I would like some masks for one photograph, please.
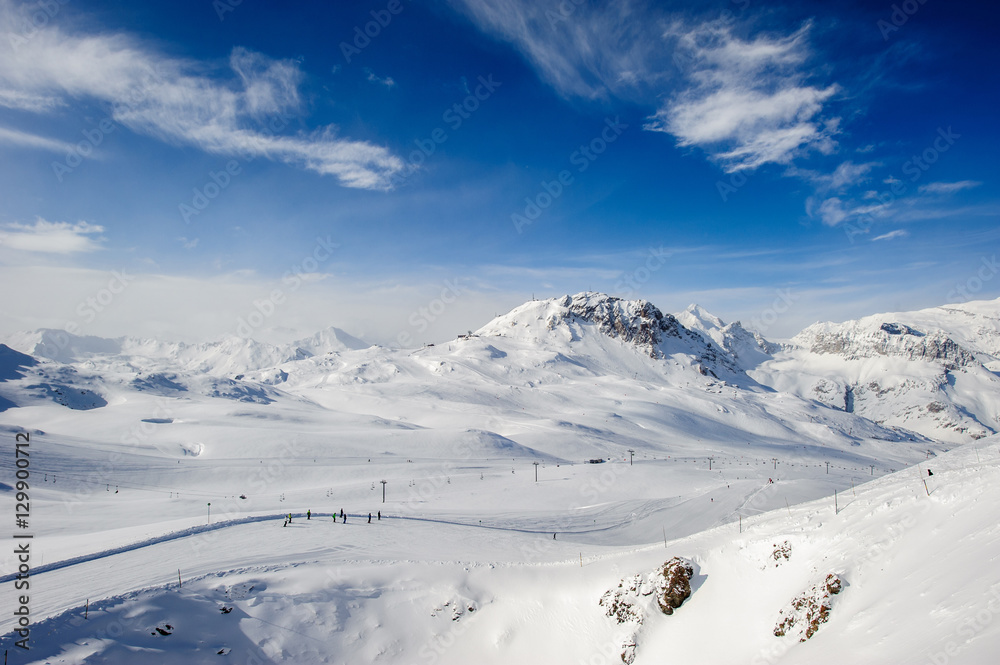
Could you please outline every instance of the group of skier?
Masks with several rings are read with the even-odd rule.
[[[288,513],[284,519],[283,527],[287,527],[292,521],[293,516],[292,513]],[[347,516],[344,510],[342,508],[339,517],[345,525],[347,522]],[[335,524],[337,521],[338,515],[335,511],[331,516]],[[311,520],[311,509],[309,509],[306,514],[307,520]],[[381,522],[381,511],[377,511],[377,520]],[[368,523],[372,523],[372,513],[368,513]]]

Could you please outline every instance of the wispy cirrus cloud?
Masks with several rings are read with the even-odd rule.
[[[908,237],[910,235],[908,231],[900,229],[897,229],[882,235],[872,238],[872,242],[879,241],[891,240],[895,239]]]
[[[644,4],[629,0],[611,3],[582,3],[547,0],[451,0],[451,4],[485,33],[512,44],[536,70],[541,78],[564,96],[591,99],[631,95],[637,87],[660,75],[654,69],[669,66],[670,53],[662,48],[662,33],[665,26],[662,18],[650,14]]]
[[[259,156],[336,177],[342,185],[355,188],[388,189],[390,176],[403,168],[403,161],[384,147],[341,137],[333,125],[295,134],[277,134],[267,129],[267,120],[302,114],[302,102],[298,91],[302,75],[296,62],[276,59],[238,47],[233,49],[229,61],[229,75],[208,76],[205,64],[159,54],[132,37],[122,34],[70,35],[52,24],[39,28],[28,40],[0,40],[0,101],[24,111],[44,112],[71,99],[90,99],[110,106],[112,118],[135,131],[170,143],[192,145],[211,153]],[[7,0],[0,0],[0,32],[13,33],[26,7]]]
[[[0,144],[5,144],[28,148],[45,150],[58,153],[70,150],[74,147],[70,144],[34,134],[14,129],[0,127]]]
[[[806,211],[810,216],[819,218],[824,225],[834,227],[846,221],[863,216],[877,217],[885,213],[886,205],[879,203],[858,203],[849,199],[843,199],[837,195],[820,201],[814,198],[807,199]]]
[[[65,105],[63,101],[58,98],[49,95],[37,94],[15,89],[0,89],[0,107],[37,113],[47,113]]]
[[[937,182],[929,183],[920,187],[918,191],[922,193],[931,194],[950,194],[967,189],[971,189],[982,185],[981,181],[964,180],[956,182]]]
[[[34,224],[11,223],[0,227],[0,247],[26,252],[57,254],[63,255],[100,250],[104,227],[81,221],[74,224],[65,222],[51,222],[38,217]]]
[[[731,20],[698,21],[639,2],[586,3],[516,0],[451,0],[453,4],[485,32],[514,45],[537,71],[540,77],[564,96],[591,99],[615,97],[655,107],[643,128],[675,136],[678,146],[702,148],[728,172],[753,169],[768,163],[788,164],[796,157],[811,151],[832,152],[840,118],[825,114],[825,104],[840,91],[836,84],[820,86],[809,83],[809,23],[790,35],[739,37]]]

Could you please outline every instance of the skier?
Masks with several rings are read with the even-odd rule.
[[[381,519],[381,513],[382,512],[378,511],[378,521],[382,520]]]
[[[340,512],[341,516],[342,519],[346,519],[346,517],[343,508]]]
[[[311,509],[310,509],[308,510],[307,511],[307,520],[311,520]]]
[[[932,471],[928,468],[928,476],[933,476],[933,475]]]
[[[335,524],[336,524],[336,520],[337,518],[336,513],[333,513],[332,516],[332,518]]]
[[[344,524],[346,524],[346,515],[342,513],[342,519]]]
[[[370,512],[368,515],[368,521],[369,525],[371,523],[372,515]]]
[[[553,534],[553,539],[556,540],[556,533]]]
[[[288,515],[288,522],[291,523],[292,521],[292,515],[290,512]]]

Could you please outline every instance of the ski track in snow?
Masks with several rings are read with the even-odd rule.
[[[246,524],[285,519],[286,514],[253,516],[193,527],[150,538],[139,542],[34,567],[31,572],[33,576],[142,549],[171,541]],[[550,530],[528,529],[441,519],[383,514],[381,520],[401,520],[443,524],[480,529],[514,532],[527,534],[546,535],[554,532]],[[614,524],[592,529],[558,531],[565,535],[575,535],[608,531],[617,528],[621,524]],[[0,584],[17,579],[17,573],[0,575]],[[345,513],[348,519],[367,520],[367,514],[357,514]],[[306,519],[306,513],[293,513],[291,517]],[[316,514],[317,521],[320,516]]]

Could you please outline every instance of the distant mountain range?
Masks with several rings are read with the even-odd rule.
[[[273,345],[235,336],[196,345],[125,337],[113,339],[79,336],[48,328],[9,336],[0,348],[0,410],[50,401],[79,411],[103,408],[136,393],[188,399],[200,397],[266,404],[284,400],[322,404],[322,386],[378,385],[381,400],[408,399],[416,386],[424,386],[437,402],[463,402],[468,391],[504,392],[505,405],[528,411],[539,405],[516,391],[554,385],[571,386],[583,402],[600,405],[600,391],[587,395],[594,382],[611,379],[635,386],[625,392],[668,388],[673,395],[687,391],[689,399],[668,408],[715,414],[744,411],[749,400],[758,409],[753,417],[796,429],[786,419],[829,423],[847,442],[857,435],[884,438],[921,436],[955,444],[988,436],[1000,426],[1000,301],[981,301],[904,313],[880,314],[845,323],[815,323],[785,343],[775,343],[735,322],[727,323],[695,304],[679,314],[664,313],[645,300],[624,300],[597,292],[529,302],[452,341],[411,351],[371,346],[335,327],[286,345]],[[758,431],[761,424],[747,421],[735,427],[740,431]],[[787,397],[782,409],[774,408],[773,394]],[[712,392],[711,407],[701,402]]]

